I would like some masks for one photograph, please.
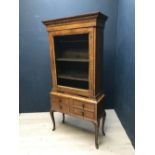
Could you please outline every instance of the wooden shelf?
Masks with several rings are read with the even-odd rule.
[[[89,59],[81,58],[57,58],[56,61],[60,61],[71,62],[89,62]]]
[[[61,74],[57,76],[59,77],[57,78],[62,79],[72,80],[79,81],[83,81],[88,82],[88,77],[87,79],[86,75],[81,74],[83,75],[71,74]]]
[[[60,43],[84,43],[88,42],[88,40],[61,40]]]

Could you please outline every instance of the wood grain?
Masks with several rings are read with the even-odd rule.
[[[43,22],[45,25],[49,34],[50,56],[51,61],[52,79],[53,87],[50,93],[51,103],[51,110],[53,125],[53,129],[55,129],[55,122],[53,112],[57,111],[63,113],[63,121],[65,113],[66,114],[90,121],[94,124],[95,130],[95,145],[98,149],[98,131],[100,123],[100,119],[103,118],[102,126],[104,129],[105,114],[104,107],[104,103],[105,95],[102,88],[103,82],[103,70],[102,66],[103,62],[103,28],[107,17],[99,12],[70,17],[45,21]],[[89,85],[83,85],[85,84],[81,82],[85,82]]]

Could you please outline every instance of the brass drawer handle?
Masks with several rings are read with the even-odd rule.
[[[62,100],[61,99],[58,100],[61,104]]]
[[[82,106],[84,110],[84,103]]]
[[[59,105],[59,108],[62,109],[62,105]]]
[[[81,115],[84,116],[84,112],[82,111],[81,110]]]

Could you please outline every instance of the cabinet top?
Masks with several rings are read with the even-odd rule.
[[[91,20],[95,20],[96,22],[96,26],[97,26],[99,22],[100,24],[98,25],[103,25],[105,21],[106,21],[108,17],[100,12],[92,12],[94,13],[83,14],[75,16],[73,16],[62,18],[54,19],[50,20],[42,21],[44,25],[48,27],[49,26],[53,26],[65,24],[69,24],[81,22],[85,22],[89,21],[90,22]]]

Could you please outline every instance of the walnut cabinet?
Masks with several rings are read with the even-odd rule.
[[[94,13],[84,14],[82,15],[45,21],[43,22],[47,29],[50,49],[51,68],[52,74],[52,89],[50,93],[51,105],[50,111],[53,124],[53,130],[55,130],[55,125],[54,112],[61,112],[63,117],[63,124],[65,121],[65,114],[76,117],[86,120],[90,121],[94,124],[95,130],[95,145],[98,149],[98,137],[100,121],[102,118],[102,131],[104,135],[104,123],[106,114],[103,106],[104,102],[105,95],[102,90],[103,74],[103,68],[102,70],[103,62],[103,30],[104,26],[107,16],[106,16],[99,12]]]

